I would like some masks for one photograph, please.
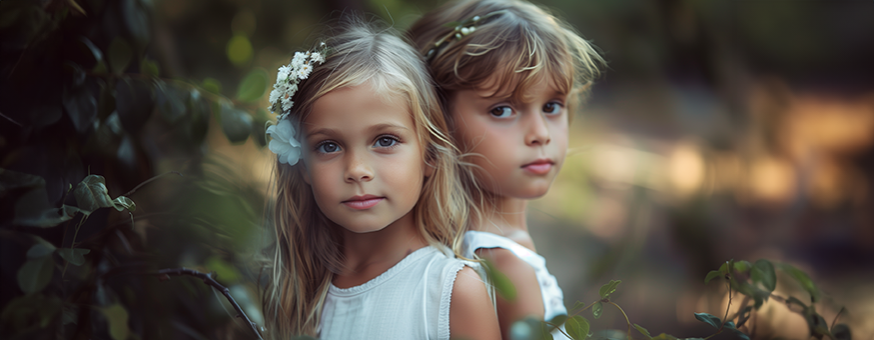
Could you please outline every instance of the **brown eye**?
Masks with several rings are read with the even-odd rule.
[[[559,114],[561,111],[562,105],[556,102],[549,102],[543,106],[543,111],[548,114]]]
[[[489,113],[494,117],[499,118],[506,118],[510,117],[513,113],[513,109],[508,106],[501,106],[491,109]]]

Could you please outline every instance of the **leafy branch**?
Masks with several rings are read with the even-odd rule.
[[[819,300],[822,294],[806,273],[788,264],[774,264],[766,260],[759,260],[754,263],[730,260],[725,262],[719,269],[709,272],[705,279],[705,284],[715,279],[720,278],[725,280],[728,293],[728,302],[723,318],[707,313],[694,313],[696,319],[715,328],[715,332],[703,338],[688,338],[706,340],[728,330],[740,339],[749,340],[749,336],[740,329],[749,320],[752,313],[757,310],[770,298],[787,305],[789,309],[802,315],[808,323],[810,335],[819,340],[826,338],[833,340],[851,340],[850,328],[845,324],[837,324],[838,317],[846,310],[842,307],[829,327],[813,305]],[[634,339],[631,328],[635,329],[648,340],[679,340],[675,336],[664,333],[652,337],[647,329],[630,321],[628,315],[616,302],[611,300],[611,296],[617,289],[621,281],[613,280],[599,288],[599,299],[587,304],[578,301],[571,309],[569,315],[561,315],[549,321],[523,320],[516,323],[526,324],[533,332],[527,332],[525,336],[513,336],[512,339],[525,340],[553,339],[551,332],[557,331],[569,338],[577,340],[588,339],[590,326],[588,320],[579,314],[591,309],[596,320],[602,316],[604,304],[608,304],[617,308],[623,316],[628,326],[626,336],[628,340]],[[811,304],[807,305],[796,297],[782,297],[773,293],[776,287],[777,279],[775,268],[787,273],[801,287],[809,294]],[[737,312],[731,314],[734,293],[745,295]]]
[[[221,292],[238,313],[236,317],[243,319],[256,337],[259,340],[263,339],[260,333],[257,329],[257,325],[249,319],[246,314],[235,300],[230,294],[229,289],[216,281],[212,273],[203,273],[195,270],[184,268],[175,268],[173,269],[163,269],[153,274],[163,281],[170,280],[170,276],[191,276],[199,278],[206,284]]]

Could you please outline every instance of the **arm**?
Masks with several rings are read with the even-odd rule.
[[[458,273],[452,289],[452,296],[450,308],[450,331],[452,339],[496,340],[500,338],[498,322],[484,283],[477,273],[471,267],[463,267]]]
[[[496,304],[500,328],[504,339],[510,339],[510,328],[514,322],[518,321],[530,316],[542,321],[545,314],[540,285],[536,277],[534,268],[516,256],[509,250],[501,248],[486,248],[477,250],[477,254],[491,262],[497,270],[506,275],[513,284],[517,293],[515,299],[509,301],[497,293]]]

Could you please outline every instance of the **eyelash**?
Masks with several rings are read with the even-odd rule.
[[[385,148],[390,149],[395,147],[402,142],[397,136],[389,135],[379,135],[374,142],[373,146],[381,148]],[[318,143],[315,148],[315,152],[323,154],[327,154],[337,152],[340,150],[339,144],[331,140],[327,140]],[[382,146],[378,144],[384,139],[389,139],[393,144],[386,146]],[[333,151],[324,150],[324,146],[333,145],[336,149]]]
[[[509,106],[503,105],[491,109],[489,112],[490,115],[496,118],[508,118],[516,112]],[[542,109],[544,113],[552,115],[556,115],[561,113],[561,109],[565,106],[561,102],[553,101],[545,104]],[[550,105],[555,105],[559,112],[553,112],[547,111],[546,107]],[[506,111],[502,109],[509,109],[509,115],[505,116],[502,116]],[[497,115],[494,113],[499,113]]]

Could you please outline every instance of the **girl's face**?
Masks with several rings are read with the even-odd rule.
[[[486,190],[497,195],[526,199],[536,198],[545,194],[563,163],[568,145],[568,115],[566,107],[567,95],[555,90],[546,79],[542,79],[530,88],[523,97],[526,102],[520,102],[514,99],[513,93],[496,93],[492,90],[466,90],[456,92],[451,99],[451,113],[454,123],[454,136],[465,152],[475,154],[468,159],[480,168],[476,173],[477,178]]]
[[[353,233],[366,233],[380,230],[404,217],[412,221],[412,209],[417,202],[423,185],[425,164],[410,111],[398,95],[388,96],[374,92],[369,82],[361,85],[341,88],[330,92],[315,101],[311,112],[302,123],[305,140],[304,179],[310,185],[319,209],[332,221]]]

